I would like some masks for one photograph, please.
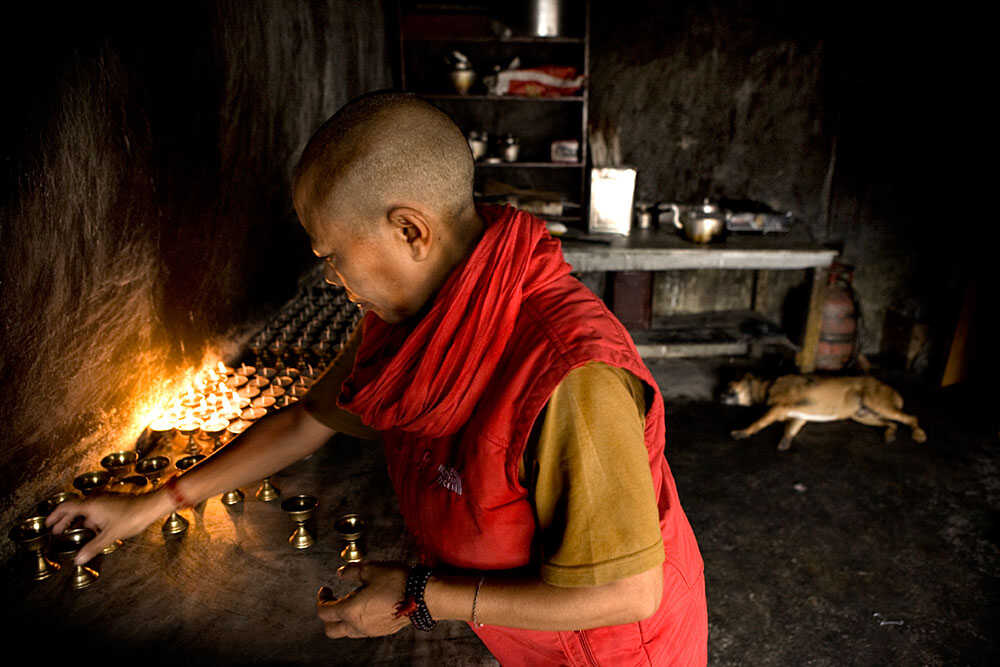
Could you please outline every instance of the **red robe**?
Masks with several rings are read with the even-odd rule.
[[[641,360],[626,330],[597,297],[570,275],[559,246],[537,218],[511,208],[483,207],[480,212],[487,225],[483,238],[469,257],[456,267],[421,319],[412,323],[388,325],[370,313],[363,322],[363,336],[352,375],[345,383],[339,404],[382,433],[389,470],[407,527],[417,538],[429,563],[483,571],[529,567],[537,525],[527,489],[520,484],[518,469],[534,423],[557,386],[572,369],[595,361],[626,369],[650,387],[653,399],[646,412],[645,441],[659,512],[665,554],[662,603],[652,617],[639,622],[580,631],[548,632],[489,626],[472,628],[503,665],[705,665],[707,658],[707,619],[702,560],[663,452],[665,442],[664,403],[653,378]]]

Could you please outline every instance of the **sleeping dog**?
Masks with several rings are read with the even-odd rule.
[[[903,400],[895,390],[871,377],[825,377],[802,375],[791,375],[780,377],[773,381],[761,380],[748,373],[741,380],[730,383],[722,398],[724,404],[747,406],[765,402],[770,408],[762,417],[744,429],[730,432],[733,438],[740,439],[747,438],[776,421],[786,422],[785,432],[778,446],[778,450],[788,450],[792,440],[808,421],[829,421],[851,419],[867,425],[885,427],[885,442],[892,442],[895,438],[898,421],[909,426],[914,441],[921,443],[926,441],[927,435],[919,426],[916,418],[901,411]]]

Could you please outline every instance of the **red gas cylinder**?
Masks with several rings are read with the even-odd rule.
[[[832,371],[840,370],[852,360],[856,349],[858,324],[858,314],[852,286],[853,274],[853,266],[835,262],[830,269],[822,313],[822,320],[816,358],[816,366],[817,370]]]

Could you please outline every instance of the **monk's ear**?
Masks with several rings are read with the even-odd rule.
[[[406,245],[407,251],[415,261],[421,261],[427,258],[432,240],[431,233],[431,228],[425,215],[417,209],[405,206],[393,207],[386,215],[395,239]]]

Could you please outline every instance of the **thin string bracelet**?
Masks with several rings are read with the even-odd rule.
[[[174,510],[191,508],[193,504],[189,502],[177,486],[179,475],[175,474],[162,487],[170,498],[174,506]]]
[[[479,594],[485,580],[485,575],[482,575],[476,585],[472,605],[472,622],[475,627],[481,627],[484,625],[478,621],[478,608],[477,606]]]

